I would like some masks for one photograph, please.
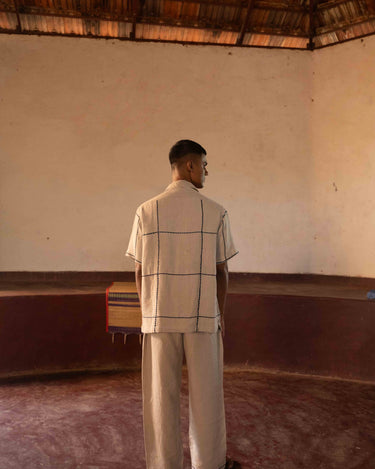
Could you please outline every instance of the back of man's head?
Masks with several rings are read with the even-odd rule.
[[[170,150],[169,155],[169,160],[171,165],[178,163],[183,157],[189,154],[194,154],[198,155],[207,154],[205,149],[199,144],[191,140],[181,140],[176,143],[173,146]]]

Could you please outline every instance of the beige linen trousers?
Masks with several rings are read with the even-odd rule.
[[[164,333],[147,333],[143,335],[142,356],[143,424],[147,469],[183,469],[183,450],[180,429],[180,393],[183,356],[185,352],[189,383],[189,442],[192,465],[192,469],[224,469],[226,460],[226,432],[223,387],[223,344],[220,328],[216,333],[197,332],[193,333],[168,332]]]

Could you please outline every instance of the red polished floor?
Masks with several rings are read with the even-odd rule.
[[[224,375],[228,438],[228,453],[241,462],[244,469],[375,469],[375,385],[369,383],[321,379],[306,376],[229,370]],[[145,469],[142,433],[141,384],[140,372],[127,372],[25,382],[3,383],[0,387],[0,469],[64,468],[111,469]],[[185,467],[190,468],[187,441],[187,373],[184,371],[182,394],[182,428],[184,435]]]

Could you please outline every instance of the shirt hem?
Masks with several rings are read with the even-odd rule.
[[[236,251],[236,252],[228,257],[227,256],[224,260],[216,261],[216,265],[217,264],[223,263],[232,258],[240,252],[238,251]]]
[[[126,252],[125,255],[129,257],[130,257],[137,262],[137,263],[142,264],[142,262],[135,258],[135,256],[129,252]]]

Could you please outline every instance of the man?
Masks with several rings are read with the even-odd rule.
[[[200,194],[199,189],[203,188],[208,173],[206,151],[201,145],[190,140],[180,140],[171,149],[169,155],[172,172],[172,182],[164,192],[139,206],[137,210],[127,253],[135,260],[136,282],[142,310],[142,330],[144,334],[142,353],[143,419],[147,469],[183,469],[183,451],[180,433],[180,392],[182,360],[185,352],[189,378],[189,442],[193,469],[220,469],[241,467],[238,463],[226,459],[226,435],[223,390],[223,358],[224,312],[228,281],[227,261],[237,253],[232,240],[227,212],[222,206]]]

